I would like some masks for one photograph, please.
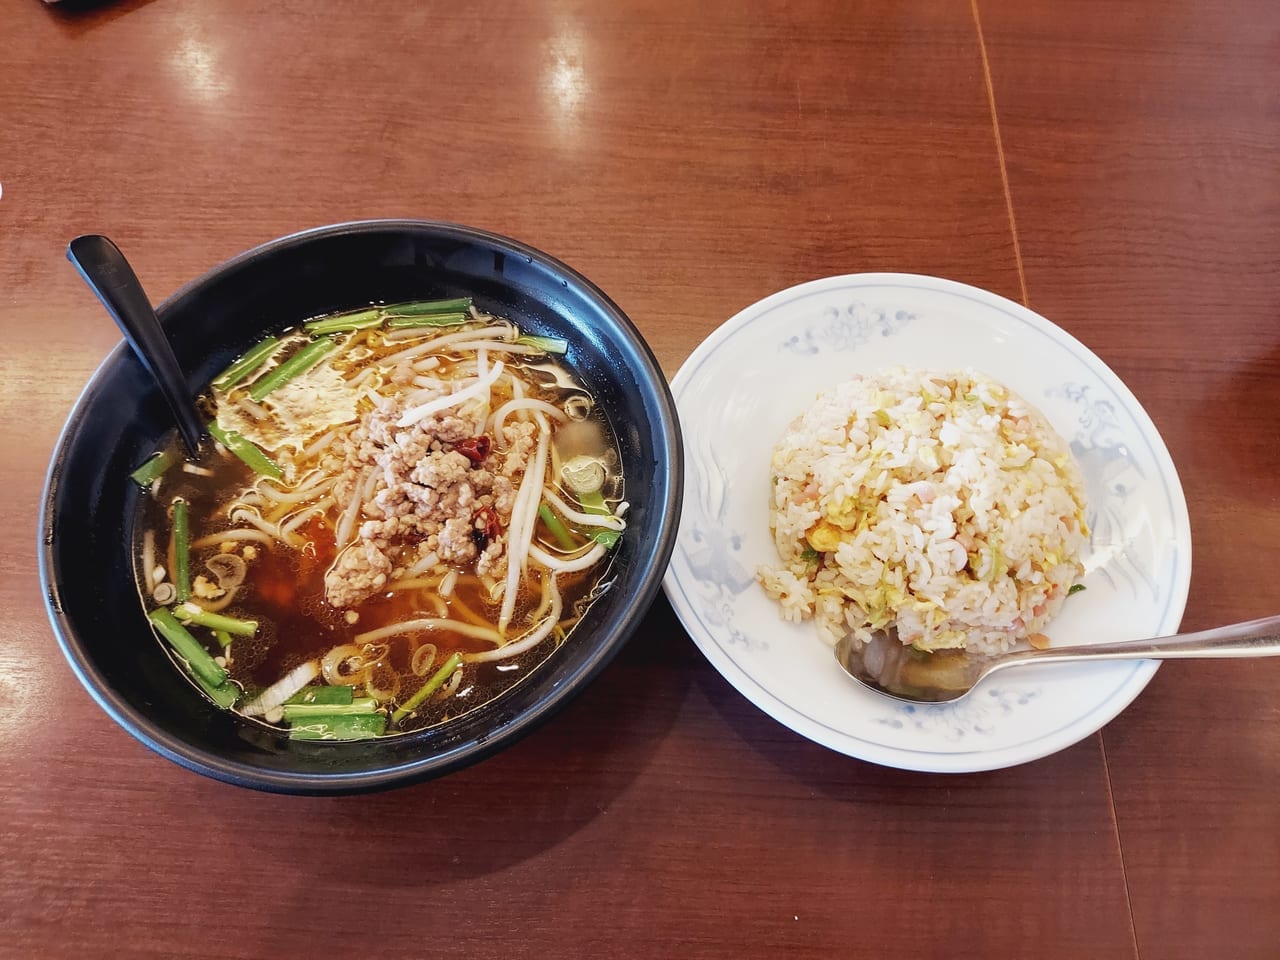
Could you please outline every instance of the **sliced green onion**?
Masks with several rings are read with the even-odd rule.
[[[212,632],[215,638],[223,648],[230,646],[233,638],[227,631],[220,629],[213,629]]]
[[[347,685],[308,686],[285,702],[287,704],[335,704],[344,705],[353,703],[354,687]]]
[[[375,713],[379,707],[377,702],[373,697],[355,698],[350,704],[318,703],[286,703],[282,706],[284,719],[292,721],[297,719],[324,718]]]
[[[259,448],[236,432],[222,430],[214,420],[208,424],[209,434],[230,452],[259,474],[278,479],[283,477],[283,470]]]
[[[473,319],[469,313],[443,313],[428,315],[392,316],[385,322],[388,329],[401,329],[423,327],[436,327],[462,325]]]
[[[514,340],[515,344],[533,347],[550,354],[564,355],[568,348],[568,340],[556,337],[529,335],[521,335]]]
[[[253,383],[249,390],[250,396],[255,402],[260,402],[272,392],[316,365],[323,357],[337,346],[337,342],[329,338],[323,338],[306,344],[275,368]]]
[[[304,324],[304,330],[315,336],[366,329],[378,326],[382,321],[383,315],[380,307],[330,316]]]
[[[172,531],[175,557],[174,568],[175,601],[184,602],[189,598],[191,586],[190,573],[190,548],[188,506],[184,499],[178,498],[172,502]]]
[[[408,716],[424,701],[442,686],[462,664],[462,658],[460,654],[454,652],[444,663],[423,685],[412,697],[394,711],[392,721],[398,724]]]
[[[186,662],[193,673],[212,687],[220,687],[226,679],[226,671],[213,658],[198,641],[172,614],[168,609],[162,607],[151,611],[147,616],[160,633]]]
[[[290,725],[289,733],[290,739],[305,740],[353,740],[373,738],[382,735],[386,728],[386,716],[382,713],[368,713],[352,715],[316,717],[310,718],[299,724]]]
[[[473,298],[469,297],[458,298],[417,301],[388,305],[382,308],[383,315],[387,317],[405,317],[460,313],[465,314],[469,312],[473,302]]]
[[[566,550],[573,550],[578,545],[564,524],[546,502],[539,505],[538,512],[539,516],[560,547]]]
[[[1070,596],[1085,590],[1088,588],[1083,584],[1074,584],[1068,588],[1067,596]]]
[[[561,471],[561,475],[567,485],[577,494],[582,495],[600,491],[606,478],[606,472],[603,464],[597,459],[584,455],[577,455],[563,464]]]
[[[254,637],[258,626],[257,621],[239,619],[206,611],[196,604],[187,602],[175,607],[172,612],[177,619],[244,637]]]
[[[215,389],[225,392],[257,370],[275,351],[280,343],[279,338],[270,338],[255,345],[240,358],[234,362],[216,378],[211,382]]]
[[[130,478],[141,487],[147,488],[175,463],[180,459],[174,450],[166,450],[154,454],[130,474]]]
[[[579,493],[579,500],[585,512],[605,516],[613,515],[599,490]],[[621,532],[604,529],[599,529],[592,534],[592,539],[608,548],[614,547],[621,536]]]

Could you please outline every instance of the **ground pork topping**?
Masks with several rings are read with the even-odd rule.
[[[344,444],[341,476],[333,491],[337,500],[356,512],[353,518],[354,535],[325,576],[326,599],[337,608],[351,607],[384,588],[395,572],[435,554],[439,562],[472,567],[478,574],[496,576],[505,570],[506,541],[518,480],[535,445],[535,425],[518,421],[504,426],[501,445],[483,432],[483,413],[468,417],[465,410],[449,410],[407,428],[395,426],[404,411],[401,405],[388,399],[366,414]]]

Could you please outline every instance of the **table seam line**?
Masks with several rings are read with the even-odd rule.
[[[1099,731],[1099,744],[1102,757],[1107,796],[1112,818],[1113,830],[1120,861],[1122,879],[1135,959],[1140,960],[1141,954],[1136,927],[1136,923],[1121,834],[1118,821],[1118,811],[1116,805],[1108,755],[1105,742],[1105,731]]]
[[[977,35],[979,52],[995,143],[998,165],[1013,244],[1016,268],[1020,285],[1022,305],[1030,308],[1024,265],[1014,211],[1005,153],[1003,148],[989,59],[978,7],[978,0],[970,0],[971,12]]]

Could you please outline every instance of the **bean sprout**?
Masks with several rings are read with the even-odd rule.
[[[562,607],[562,602],[553,573],[549,578],[552,597],[551,611],[541,623],[523,637],[493,650],[463,654],[463,662],[484,662],[508,659],[533,649],[546,638],[557,624]]]
[[[361,634],[354,638],[357,643],[383,639],[408,633],[432,631],[451,631],[460,635],[488,641],[497,645],[502,643],[502,637],[491,628],[485,628],[451,619],[441,618],[419,618],[390,625]]]
[[[502,405],[494,411],[490,421],[490,432],[496,436],[500,436],[507,419],[513,412],[538,410],[558,421],[567,421],[567,416],[562,410],[547,402],[531,398],[515,398]]]
[[[505,634],[513,616],[518,593],[519,580],[526,568],[528,550],[532,537],[540,492],[544,483],[549,433],[549,428],[542,414],[535,414],[540,431],[537,450],[531,464],[527,465],[516,499],[508,532],[507,557],[508,568],[498,628],[500,634]]]
[[[315,505],[301,511],[286,523],[282,524],[281,529],[282,535],[289,536],[315,515],[323,516],[327,508],[334,503],[334,497],[326,497]]]
[[[300,503],[313,498],[334,485],[336,478],[324,478],[318,482],[294,492],[290,492],[279,490],[267,479],[260,480],[255,489],[257,493],[271,501],[293,504]]]
[[[589,569],[601,560],[607,552],[606,548],[601,544],[597,543],[588,551],[577,558],[568,560],[555,557],[547,553],[535,544],[531,544],[529,548],[530,557],[549,569],[561,573],[573,573]]]
[[[599,527],[614,531],[623,531],[626,526],[625,521],[615,515],[591,514],[572,508],[549,486],[543,489],[543,495],[565,518],[583,526]]]
[[[141,564],[144,577],[144,585],[147,592],[151,592],[158,581],[155,574],[155,534],[153,530],[147,529],[144,534],[143,538],[142,559]]]
[[[252,541],[270,545],[276,542],[276,538],[260,530],[233,529],[210,534],[192,541],[191,545],[192,549],[200,549],[226,542]]]
[[[398,427],[409,427],[434,414],[459,405],[468,400],[482,396],[486,396],[489,389],[502,373],[504,366],[500,360],[494,364],[494,368],[484,377],[476,381],[469,386],[443,397],[429,401],[406,411],[397,422]]]

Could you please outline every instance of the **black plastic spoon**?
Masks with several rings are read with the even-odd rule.
[[[67,249],[68,258],[104,305],[147,370],[152,374],[175,418],[179,432],[190,455],[197,458],[204,426],[172,349],[148,297],[135,273],[117,246],[108,238],[98,235],[83,235],[71,241]]]

